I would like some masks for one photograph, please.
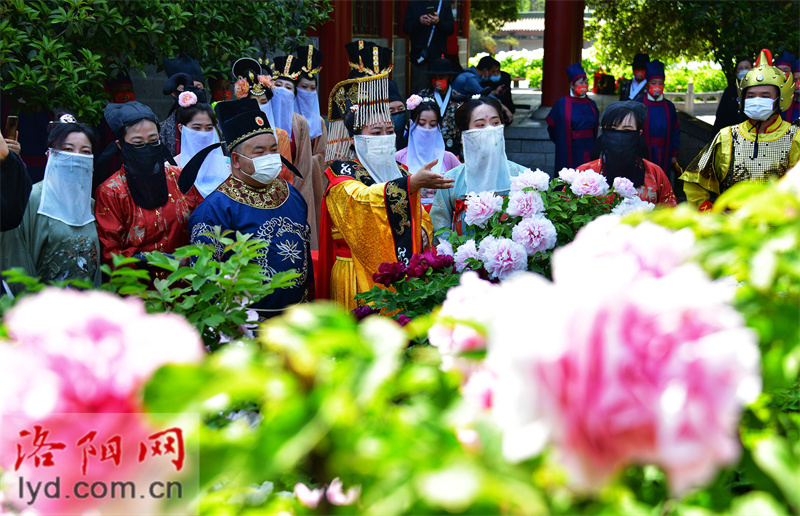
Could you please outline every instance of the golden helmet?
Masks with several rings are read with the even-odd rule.
[[[771,52],[767,49],[763,49],[760,54],[754,67],[747,73],[743,79],[737,82],[740,104],[743,110],[744,102],[744,92],[748,87],[760,85],[770,85],[775,86],[779,89],[780,111],[786,111],[791,105],[793,98],[795,88],[793,79],[791,75],[787,76],[783,71],[776,67],[772,66],[772,57]]]

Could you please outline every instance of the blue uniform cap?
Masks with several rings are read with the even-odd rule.
[[[646,80],[648,81],[653,78],[658,78],[665,79],[664,63],[658,60],[653,60],[648,63],[646,69]]]
[[[579,61],[565,68],[567,72],[569,78],[569,82],[571,83],[578,79],[582,77],[586,77],[586,74]]]

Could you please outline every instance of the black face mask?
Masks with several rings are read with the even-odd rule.
[[[396,149],[399,150],[407,146],[407,137],[405,133],[407,118],[407,111],[402,111],[392,115],[392,122],[395,130],[396,138]]]
[[[120,141],[123,164],[125,168],[128,187],[135,204],[144,209],[154,209],[164,205],[168,200],[169,195],[164,168],[164,163],[166,159],[164,146],[160,144],[155,146],[148,144],[141,148],[136,148],[128,142]]]
[[[610,185],[616,177],[625,177],[631,180],[636,188],[644,183],[644,168],[641,156],[639,154],[641,137],[638,130],[629,130],[603,129],[601,143],[602,169]]]

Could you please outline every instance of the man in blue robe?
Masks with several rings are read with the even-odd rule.
[[[189,221],[192,243],[205,242],[217,247],[217,260],[224,259],[222,246],[207,234],[215,226],[248,234],[267,242],[268,246],[257,260],[262,268],[265,282],[278,272],[293,270],[301,274],[294,286],[277,290],[251,306],[258,311],[261,318],[267,318],[279,314],[289,306],[314,298],[314,277],[310,246],[310,227],[307,221],[307,205],[299,190],[278,176],[282,167],[277,140],[265,116],[254,99],[242,99],[234,101],[221,102],[216,106],[225,139],[229,144],[231,163],[231,176],[204,200],[192,214]]]
[[[680,123],[675,106],[672,102],[664,98],[664,81],[665,77],[664,64],[657,60],[648,63],[646,76],[647,82],[647,92],[644,98],[638,100],[648,108],[648,115],[643,128],[643,138],[649,149],[650,161],[661,167],[673,184],[675,178],[673,167],[677,162],[678,151],[680,142]]]
[[[555,167],[555,173],[565,168],[574,168],[591,160],[590,155],[596,139],[599,120],[599,113],[596,103],[588,97],[588,82],[586,74],[578,61],[566,68],[570,84],[569,95],[560,98],[555,104],[546,118],[549,137],[556,144]]]

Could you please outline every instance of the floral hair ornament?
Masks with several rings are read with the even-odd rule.
[[[249,93],[250,88],[248,83],[246,79],[241,78],[236,81],[234,89],[234,93],[238,100],[246,97]]]
[[[352,104],[350,107],[351,112],[355,113],[358,111],[359,107],[359,105],[357,104]]]
[[[198,101],[196,94],[190,91],[183,91],[178,97],[178,102],[181,107],[186,108],[196,104]]]
[[[480,94],[475,94],[470,98],[475,99],[479,99],[483,96]]]
[[[73,124],[78,123],[76,119],[72,114],[66,113],[62,114],[59,118],[59,122],[62,123],[69,123]]]
[[[423,100],[419,95],[413,94],[407,99],[406,103],[407,109],[412,110],[416,109]]]

